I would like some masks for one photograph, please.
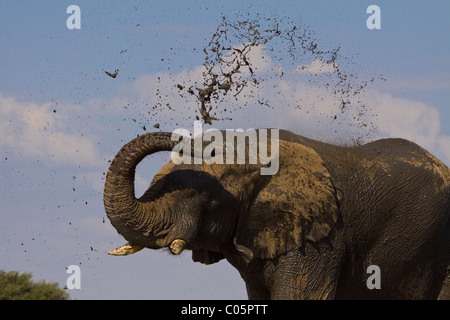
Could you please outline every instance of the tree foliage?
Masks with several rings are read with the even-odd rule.
[[[6,272],[0,269],[0,300],[65,300],[69,299],[69,295],[63,289],[59,288],[57,283],[50,283],[43,281],[33,282],[31,273],[24,273],[20,274],[16,271]]]

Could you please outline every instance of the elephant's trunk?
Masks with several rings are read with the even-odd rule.
[[[106,213],[112,224],[116,229],[130,244],[156,248],[160,247],[156,241],[157,236],[161,234],[164,230],[156,230],[155,227],[161,228],[161,224],[157,222],[165,219],[162,216],[162,208],[158,208],[157,202],[143,202],[135,197],[134,181],[136,165],[146,156],[161,151],[171,151],[174,147],[177,141],[171,141],[171,133],[149,133],[138,137],[126,144],[118,153],[113,160],[107,173],[104,191],[104,205]]]

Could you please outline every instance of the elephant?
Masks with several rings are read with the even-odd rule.
[[[141,135],[124,145],[111,162],[106,178],[104,190],[104,207],[112,226],[127,240],[127,244],[110,252],[115,255],[128,255],[144,248],[153,249],[167,248],[175,255],[190,249],[194,263],[212,264],[224,259],[237,269],[245,284],[249,299],[278,299],[285,300],[308,299],[442,299],[450,297],[450,170],[441,161],[413,142],[398,138],[388,138],[353,146],[337,145],[318,141],[284,130],[279,130],[278,145],[279,171],[272,175],[260,175],[261,163],[252,164],[186,163],[176,164],[171,160],[159,170],[141,198],[135,197],[134,180],[136,166],[144,157],[159,152],[172,150],[177,143],[169,132],[154,132]]]

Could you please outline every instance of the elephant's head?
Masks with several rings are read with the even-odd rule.
[[[133,140],[124,146],[115,157],[110,166],[106,179],[104,194],[104,204],[107,215],[114,227],[130,243],[110,252],[114,254],[130,254],[144,247],[154,249],[167,247],[176,255],[187,249],[193,250],[193,260],[208,264],[216,262],[223,258],[222,253],[227,250],[238,252],[247,262],[255,258],[269,258],[300,246],[304,240],[319,241],[326,236],[337,220],[337,197],[329,175],[317,153],[312,149],[299,144],[280,140],[280,172],[273,176],[261,176],[260,171],[261,165],[201,164],[196,165],[167,163],[155,176],[149,188],[138,200],[135,196],[134,187],[135,167],[145,156],[162,151],[171,151],[178,142],[172,141],[170,133],[148,133]]]
[[[170,133],[153,133],[136,138],[122,148],[111,163],[106,179],[104,194],[104,204],[107,215],[113,225],[117,230],[130,243],[110,252],[112,254],[126,254],[133,253],[143,247],[154,249],[169,247],[173,253],[180,254],[185,248],[192,249],[197,248],[201,241],[206,242],[217,250],[222,241],[212,241],[215,236],[225,240],[233,228],[224,228],[228,220],[231,224],[235,213],[233,196],[223,188],[214,176],[202,170],[200,165],[180,165],[176,166],[171,162],[162,168],[154,178],[150,187],[138,200],[135,196],[134,187],[134,178],[136,165],[146,156],[161,151],[171,151],[177,142],[172,141]],[[219,223],[220,216],[226,220]]]

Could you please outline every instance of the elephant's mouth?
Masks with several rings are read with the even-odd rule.
[[[133,245],[132,245],[128,243],[124,245],[115,249],[111,250],[108,254],[113,255],[120,256],[133,254],[143,249],[144,248],[143,246]],[[169,247],[170,251],[175,255],[179,255],[183,252],[187,245],[186,241],[185,241],[181,239],[174,239],[176,240],[172,241]]]

